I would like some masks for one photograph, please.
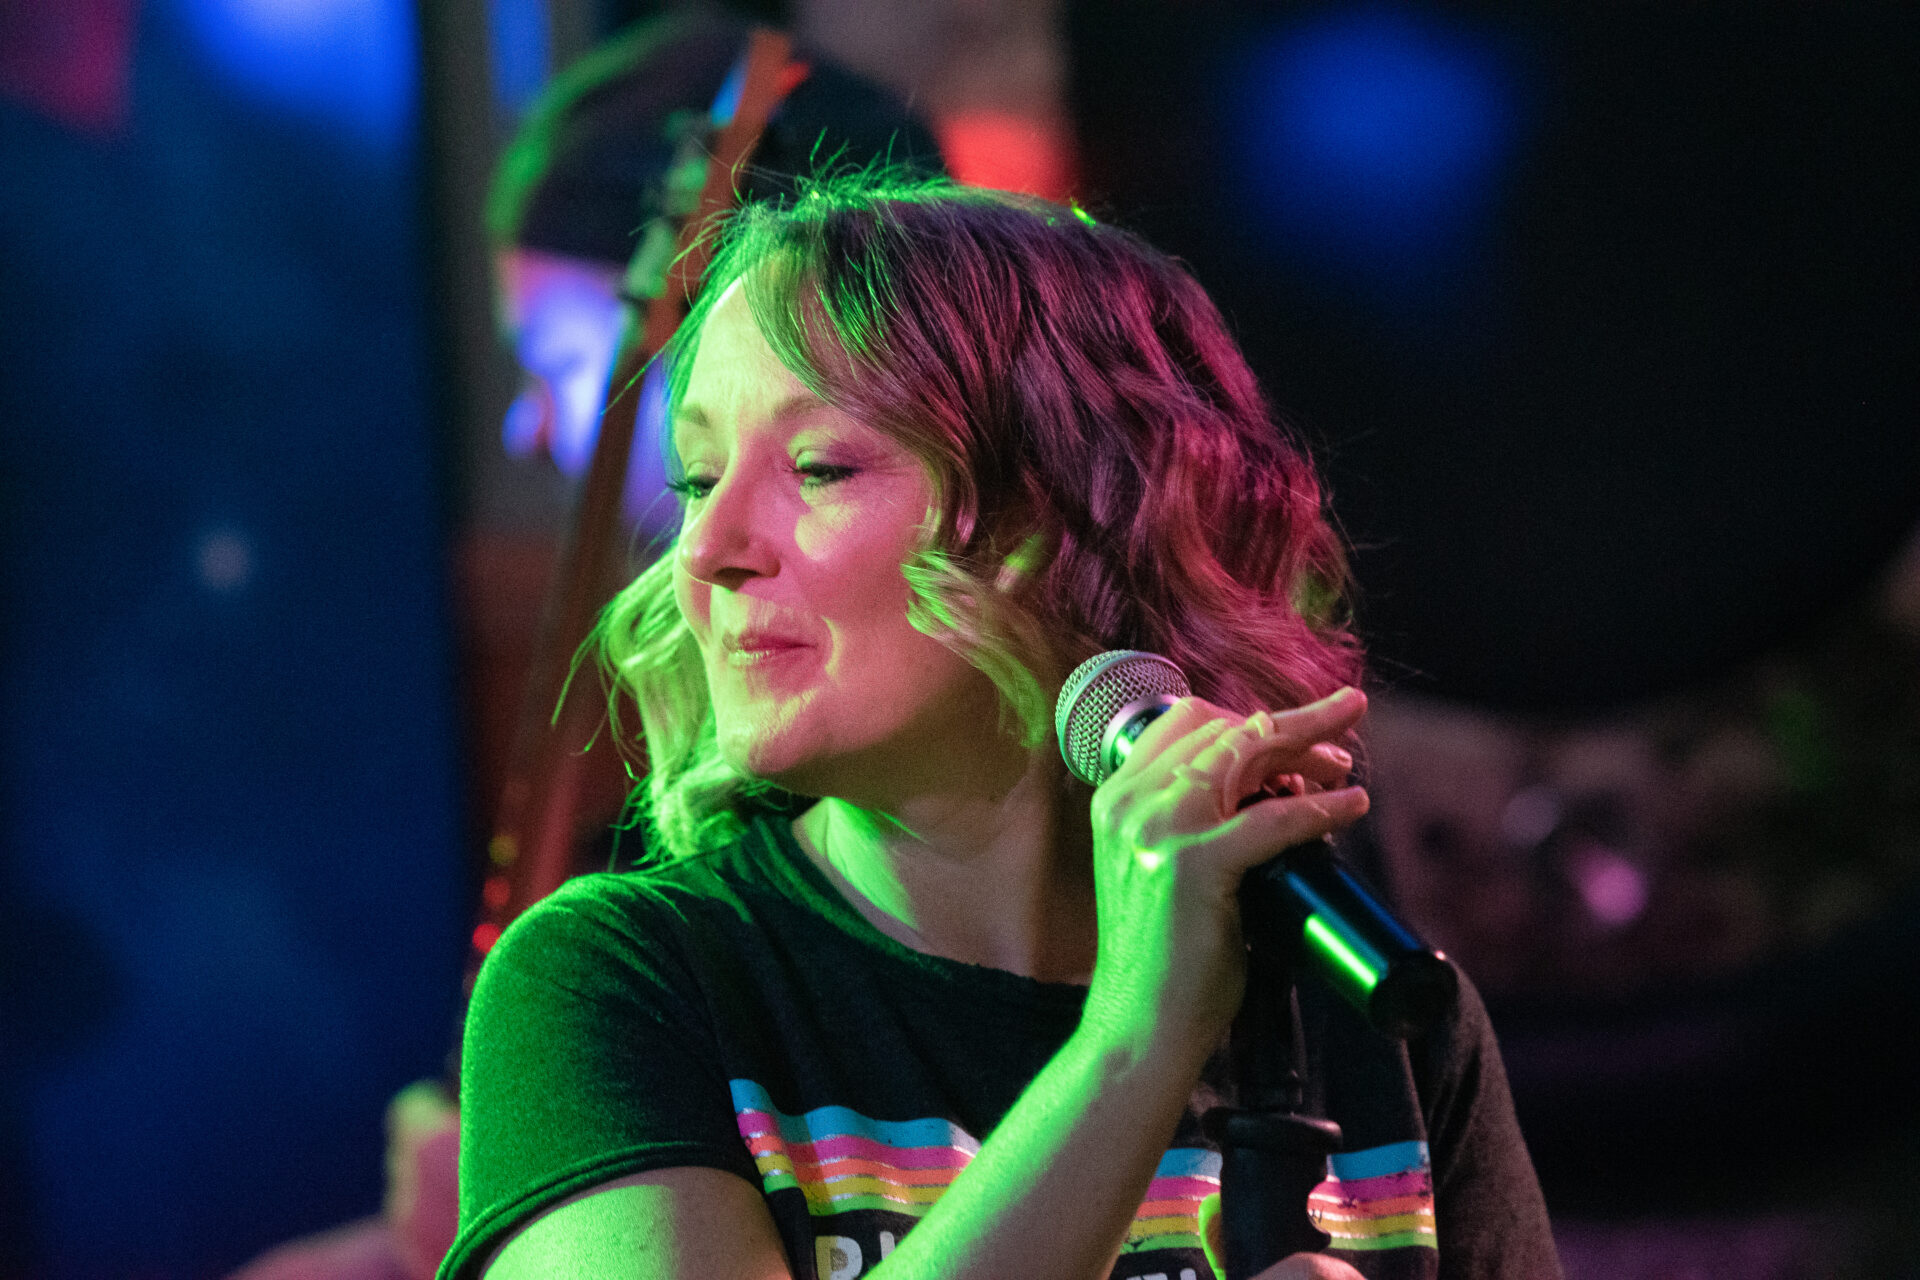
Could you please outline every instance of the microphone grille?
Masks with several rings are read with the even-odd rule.
[[[1064,760],[1077,778],[1097,786],[1109,772],[1100,757],[1101,739],[1114,716],[1128,704],[1153,695],[1186,696],[1192,692],[1181,670],[1168,659],[1148,652],[1132,650],[1111,650],[1096,655],[1075,668],[1063,685],[1056,703],[1055,728]]]

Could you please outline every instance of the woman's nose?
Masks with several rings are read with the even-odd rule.
[[[690,507],[677,544],[681,567],[693,579],[734,591],[748,579],[776,574],[779,555],[768,530],[762,528],[765,504],[755,502],[753,484],[736,468],[731,468],[706,496]]]

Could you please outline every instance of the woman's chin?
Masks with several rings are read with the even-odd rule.
[[[789,789],[797,774],[804,773],[807,753],[791,740],[789,735],[742,732],[722,736],[718,743],[720,757],[739,774],[756,781],[766,782]]]
[[[833,769],[807,752],[793,749],[792,744],[754,740],[720,747],[722,757],[739,775],[757,782],[767,783],[797,795],[815,797],[834,793]]]

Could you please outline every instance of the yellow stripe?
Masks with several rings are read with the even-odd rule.
[[[1328,1247],[1333,1250],[1356,1251],[1370,1251],[1409,1247],[1437,1249],[1437,1238],[1434,1232],[1422,1230],[1398,1233],[1390,1236],[1372,1237],[1356,1239],[1335,1238]]]
[[[1129,1226],[1128,1239],[1132,1240],[1147,1236],[1195,1232],[1197,1217],[1193,1214],[1137,1219]]]
[[[937,1200],[945,1188],[939,1185],[914,1186],[895,1183],[868,1176],[838,1179],[829,1183],[803,1182],[799,1184],[809,1201],[820,1203],[860,1195],[873,1195],[900,1202],[930,1204]]]
[[[1406,1231],[1432,1231],[1436,1230],[1434,1215],[1430,1212],[1396,1215],[1373,1220],[1322,1220],[1320,1226],[1332,1235],[1342,1238],[1361,1238],[1385,1235]]]

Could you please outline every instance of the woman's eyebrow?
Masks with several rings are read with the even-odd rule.
[[[778,404],[769,416],[769,422],[782,424],[825,406],[825,402],[811,392],[803,390],[792,394]],[[676,406],[671,417],[670,428],[675,438],[683,427],[698,430],[710,430],[713,422],[704,407],[697,403]]]

